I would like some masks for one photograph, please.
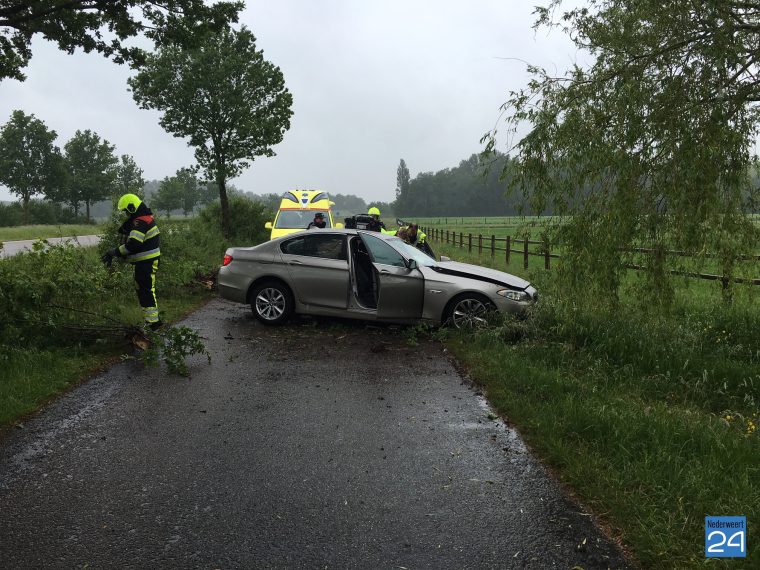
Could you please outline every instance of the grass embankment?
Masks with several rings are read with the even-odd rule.
[[[118,221],[105,226],[105,235],[99,248],[81,248],[70,245],[53,246],[43,251],[26,253],[0,260],[0,408],[0,428],[13,423],[53,397],[131,349],[121,334],[108,332],[114,323],[141,325],[142,314],[135,294],[132,269],[127,263],[115,262],[112,269],[105,269],[99,258],[102,250],[119,241],[116,232]],[[165,221],[160,219],[162,256],[156,284],[158,304],[163,320],[170,322],[179,318],[211,297],[211,293],[198,285],[196,276],[217,268],[228,244],[251,245],[267,239],[263,227],[266,216],[262,207],[245,200],[234,198],[235,213],[232,220],[235,233],[230,243],[221,236],[218,205],[212,206],[195,220]]]
[[[646,299],[636,300],[632,293],[615,309],[600,307],[590,299],[558,303],[551,273],[524,269],[516,263],[508,271],[533,279],[543,297],[534,315],[525,322],[514,322],[474,335],[454,335],[448,342],[453,353],[467,366],[475,380],[484,386],[492,404],[518,428],[528,442],[575,492],[618,533],[644,568],[694,568],[704,566],[704,515],[746,515],[749,525],[747,560],[709,560],[714,567],[753,568],[760,566],[760,526],[751,522],[760,520],[760,332],[760,287],[738,287],[733,307],[724,306],[717,282],[679,281],[674,307],[666,312],[647,307]],[[479,261],[458,249],[434,244],[436,250],[464,261]],[[640,277],[631,271],[630,281]]]
[[[93,235],[100,234],[103,229],[103,225],[71,224],[65,225],[33,225],[9,227],[0,227],[0,241],[32,240],[87,235]]]

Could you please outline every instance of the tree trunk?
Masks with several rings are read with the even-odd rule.
[[[90,224],[90,203],[89,201],[85,201],[86,209],[86,223]]]
[[[222,228],[223,236],[227,239],[229,239],[231,234],[230,230],[229,215],[229,205],[226,190],[226,179],[222,176],[217,176],[217,182],[219,190],[221,208],[222,218]]]
[[[27,225],[29,222],[29,206],[30,194],[22,194],[22,217],[24,225]]]

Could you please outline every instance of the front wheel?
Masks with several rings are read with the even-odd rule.
[[[474,294],[462,294],[451,301],[446,312],[444,322],[448,325],[458,329],[465,329],[480,328],[487,325],[489,316],[496,309],[494,305],[484,297]]]
[[[278,325],[283,323],[290,318],[294,310],[294,303],[291,291],[284,283],[276,281],[268,281],[257,285],[252,291],[250,296],[252,311],[257,320],[267,325]]]

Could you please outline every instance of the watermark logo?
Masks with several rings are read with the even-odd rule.
[[[746,546],[747,527],[746,516],[705,516],[705,556],[709,558],[746,558]]]

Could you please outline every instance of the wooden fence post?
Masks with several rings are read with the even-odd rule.
[[[463,246],[463,232],[460,232],[460,240],[459,247],[462,248]]]
[[[509,265],[510,260],[511,246],[511,236],[507,236],[506,239],[506,246],[505,259],[506,265]]]
[[[528,241],[529,241],[526,237],[524,240],[524,269],[528,269],[529,263],[529,245]]]
[[[491,253],[491,257],[494,258],[495,254],[495,235],[492,234],[491,237],[491,247],[490,245]]]
[[[482,254],[482,234],[479,234],[478,237],[478,255],[481,256]]]
[[[469,233],[468,236],[468,252],[471,253],[472,251],[472,233]]]
[[[548,240],[545,244],[545,253],[544,251],[545,260],[544,258],[545,264],[545,269],[548,270],[550,269],[550,253]]]

